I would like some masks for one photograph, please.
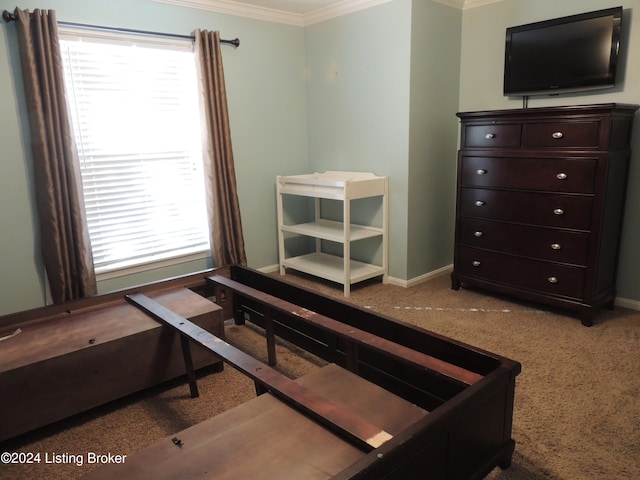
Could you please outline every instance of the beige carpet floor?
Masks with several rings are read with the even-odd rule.
[[[519,361],[524,368],[517,380],[513,438],[517,441],[513,465],[505,471],[496,468],[487,478],[491,480],[640,480],[640,313],[620,308],[600,312],[592,328],[583,327],[576,318],[559,312],[471,290],[451,291],[448,276],[442,275],[414,287],[404,288],[373,282],[354,287],[349,300],[353,303]],[[128,454],[253,397],[253,384],[229,366],[222,373],[200,372],[200,399],[190,399],[187,385],[177,381],[122,400],[0,445],[0,451],[40,453],[43,462],[30,465],[0,465],[0,480],[74,479],[96,466],[44,463],[44,455],[65,454],[87,458],[87,452]],[[279,369],[294,378],[320,365],[320,361],[282,342],[278,347]],[[225,329],[228,341],[264,359],[266,349],[259,329],[228,324]],[[286,275],[285,279],[337,297],[342,295],[341,287],[296,275]]]

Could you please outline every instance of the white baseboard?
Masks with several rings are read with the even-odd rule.
[[[450,273],[453,267],[452,265],[448,265],[438,269],[413,278],[408,280],[401,279],[393,277],[389,277],[389,283],[393,285],[405,287],[407,288],[413,286],[417,285],[424,282],[441,275]]]
[[[421,283],[437,276],[448,273],[452,270],[452,264],[422,275],[409,280],[406,280],[390,276],[388,278],[388,283],[393,285],[407,288]],[[277,272],[280,266],[276,264],[259,268],[257,270],[263,273],[268,274]]]
[[[450,273],[454,265],[448,265],[441,268],[407,280],[389,276],[388,281],[389,284],[406,288],[414,286],[429,280],[438,276]],[[616,297],[614,301],[615,306],[626,308],[631,310],[640,311],[640,301],[618,297]],[[279,264],[259,268],[258,270],[264,273],[273,273],[279,270]]]
[[[637,311],[640,311],[640,301],[634,300],[618,297],[616,297],[614,302],[615,306],[617,306]]]
[[[437,276],[448,273],[452,270],[452,265],[449,265],[409,280],[406,280],[390,276],[388,278],[388,283],[390,284],[407,288],[421,283]],[[276,264],[259,268],[257,270],[263,273],[268,274],[277,272],[280,266]]]
[[[259,268],[257,270],[263,273],[268,274],[274,273],[278,271],[279,269],[279,265],[277,264],[273,265],[272,265]]]

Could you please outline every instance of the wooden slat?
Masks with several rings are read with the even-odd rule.
[[[368,332],[330,318],[258,290],[223,276],[215,275],[207,277],[207,281],[224,286],[235,292],[259,302],[271,309],[292,316],[301,318],[325,330],[339,335],[348,340],[376,351],[385,353],[389,356],[405,363],[416,365],[447,377],[467,385],[471,385],[482,379],[482,375],[468,370],[437,358],[404,346]]]
[[[366,451],[376,448],[392,438],[390,434],[342,407],[325,399],[240,350],[161,305],[142,294],[131,294],[126,296],[127,300],[158,320],[170,326],[207,350],[219,356],[226,362],[269,390],[274,395],[349,439],[356,445]]]

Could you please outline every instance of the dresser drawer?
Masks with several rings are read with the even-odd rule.
[[[495,190],[465,187],[460,189],[460,215],[534,225],[585,230],[589,230],[593,197],[586,195],[578,195],[526,192]]]
[[[520,147],[522,124],[487,124],[485,125],[468,125],[464,127],[463,143],[463,147],[483,147],[487,148],[504,147]]]
[[[600,121],[586,121],[584,122],[573,122],[525,123],[523,129],[523,146],[527,147],[584,148],[590,148],[597,147],[599,143],[599,133]]]
[[[594,193],[597,158],[538,158],[522,157],[518,158],[504,157],[461,156],[460,181],[461,185],[488,187],[537,190],[557,192]]]
[[[590,234],[583,232],[492,221],[463,217],[459,220],[459,235],[458,242],[467,246],[491,250],[509,254],[583,266],[587,265],[587,258]]]
[[[461,274],[508,285],[512,287],[522,288],[548,294],[579,299],[583,297],[584,282],[586,269],[582,267],[576,267],[512,256],[460,246],[455,269]]]

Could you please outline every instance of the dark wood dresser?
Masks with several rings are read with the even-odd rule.
[[[584,326],[591,326],[595,310],[601,306],[613,307],[620,235],[622,222],[633,118],[638,105],[600,104],[594,105],[458,113],[461,123],[461,145],[458,158],[456,225],[452,288],[457,290],[464,284],[577,312]]]

